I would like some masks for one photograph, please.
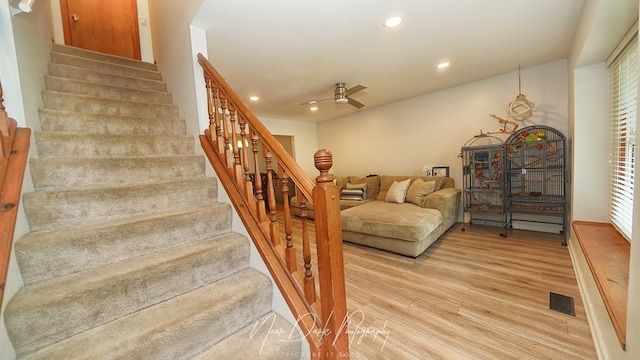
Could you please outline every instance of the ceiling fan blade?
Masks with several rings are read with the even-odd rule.
[[[333,96],[332,98],[328,98],[315,100],[306,101],[302,103],[298,104],[301,105],[309,105],[330,100],[334,100]]]
[[[350,96],[358,92],[367,88],[366,86],[361,85],[357,85],[347,90],[347,94]]]
[[[349,104],[359,109],[365,106],[365,105],[349,97],[348,100],[348,104]]]

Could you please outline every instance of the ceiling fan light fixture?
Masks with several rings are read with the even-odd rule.
[[[348,101],[348,96],[346,86],[347,85],[343,82],[338,82],[340,83],[336,83],[336,87],[334,90],[334,99],[336,103],[347,103]]]

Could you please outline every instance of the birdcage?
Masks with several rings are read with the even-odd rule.
[[[477,224],[501,227],[501,236],[507,236],[506,228],[504,179],[505,173],[505,148],[502,140],[494,136],[482,132],[467,141],[463,146],[459,155],[462,159],[463,177],[463,210],[464,218],[462,232],[466,230],[466,224]]]
[[[505,193],[506,197],[505,208],[507,215],[507,225],[511,228],[515,222],[534,223],[543,223],[556,226],[559,233],[566,234],[567,214],[567,196],[568,187],[566,153],[566,137],[559,131],[550,127],[537,125],[523,128],[512,134],[505,142]]]

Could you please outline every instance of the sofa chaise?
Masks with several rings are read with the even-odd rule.
[[[417,257],[422,253],[456,222],[460,203],[461,190],[454,187],[454,179],[449,177],[398,176],[374,175],[366,177],[351,176],[343,177],[336,177],[334,181],[341,193],[340,203],[343,240],[401,254],[406,256]],[[293,197],[291,201],[293,215],[300,215],[301,211],[297,198]],[[307,203],[307,217],[314,218],[313,206]]]

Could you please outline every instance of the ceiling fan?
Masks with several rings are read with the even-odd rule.
[[[305,105],[312,104],[323,101],[334,100],[334,102],[340,104],[347,103],[359,109],[365,106],[365,105],[351,98],[350,96],[368,87],[361,85],[357,85],[349,89],[346,88],[346,84],[343,82],[335,83],[334,96],[335,97],[317,100],[313,100],[302,103],[299,105]]]

